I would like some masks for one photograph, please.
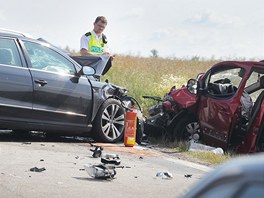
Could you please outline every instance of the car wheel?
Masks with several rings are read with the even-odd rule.
[[[94,138],[97,140],[110,143],[116,142],[120,141],[123,137],[124,128],[125,122],[125,111],[123,107],[121,106],[121,102],[115,99],[107,99],[102,105],[99,109],[94,121],[93,126],[93,130]]]
[[[200,128],[199,124],[196,119],[195,119],[191,117],[184,117],[178,121],[173,130],[173,140],[182,141],[188,141],[192,139],[197,139],[197,134],[198,136],[200,132]],[[194,138],[194,135],[196,135],[196,138]]]

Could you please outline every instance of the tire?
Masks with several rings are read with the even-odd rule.
[[[95,118],[93,125],[93,135],[96,140],[109,143],[112,143],[120,141],[123,137],[125,125],[125,111],[123,107],[121,106],[121,102],[115,99],[110,99],[106,100],[99,109]]]
[[[196,119],[190,116],[186,117],[184,117],[179,120],[175,126],[173,130],[173,141],[188,141],[192,139],[194,134],[199,134],[200,132],[200,128],[199,124]]]

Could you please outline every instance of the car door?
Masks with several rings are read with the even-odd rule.
[[[4,37],[0,37],[0,93],[0,119],[6,121],[25,121],[31,119],[32,105],[32,98],[33,88],[31,76],[29,70],[25,67],[25,63],[23,59],[21,59],[21,54],[19,48],[15,39]]]
[[[230,135],[233,129],[233,124],[237,118],[239,109],[240,102],[240,98],[237,93],[237,90],[241,82],[242,78],[237,74],[244,69],[238,68],[226,68],[218,67],[221,69],[212,70],[205,78],[203,87],[206,93],[201,94],[200,98],[198,114],[200,122],[200,125],[203,136],[203,141],[208,144],[214,146],[222,147],[223,149],[227,148]]]
[[[34,89],[33,100],[33,113],[34,119],[40,122],[58,125],[69,125],[83,126],[87,125],[92,107],[92,89],[90,83],[86,77],[77,77],[75,65],[63,54],[52,48],[47,45],[24,40],[23,43],[27,53],[30,64],[30,71],[32,76]]]

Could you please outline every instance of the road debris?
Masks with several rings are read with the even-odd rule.
[[[22,142],[22,144],[31,144],[31,142]]]
[[[31,170],[29,171],[34,172],[42,172],[46,170],[43,166],[43,168],[34,167],[29,169]]]
[[[93,155],[91,155],[95,158],[97,158],[101,157],[103,149],[103,147],[94,145],[90,143],[91,146],[94,147],[95,147],[95,149],[91,149],[89,150],[93,152]]]
[[[187,178],[191,178],[192,176],[192,174],[185,174],[184,176]]]
[[[102,164],[96,165],[89,165],[85,164],[84,167],[87,173],[93,178],[100,179],[104,179],[106,180],[111,179],[109,180],[113,179],[116,174],[115,167],[113,166],[107,166]]]
[[[120,165],[121,161],[119,157],[118,156],[116,157],[111,158],[107,157],[109,158],[103,157],[101,158],[101,162],[104,164],[109,164]]]
[[[173,175],[169,172],[158,172],[157,174],[156,172],[156,177],[159,177],[163,179],[172,179],[173,177]]]
[[[190,141],[189,151],[207,151],[211,152],[215,154],[223,155],[224,153],[223,149],[219,147],[215,148],[217,147],[214,147],[198,143],[194,142],[195,141]]]

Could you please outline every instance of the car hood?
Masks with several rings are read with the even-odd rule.
[[[95,75],[97,76],[101,76],[106,74],[111,67],[112,66],[111,57],[111,56],[102,55],[100,56],[95,56],[91,55],[89,56],[71,56],[72,60],[73,59],[82,66],[89,66],[93,67],[96,71]]]

